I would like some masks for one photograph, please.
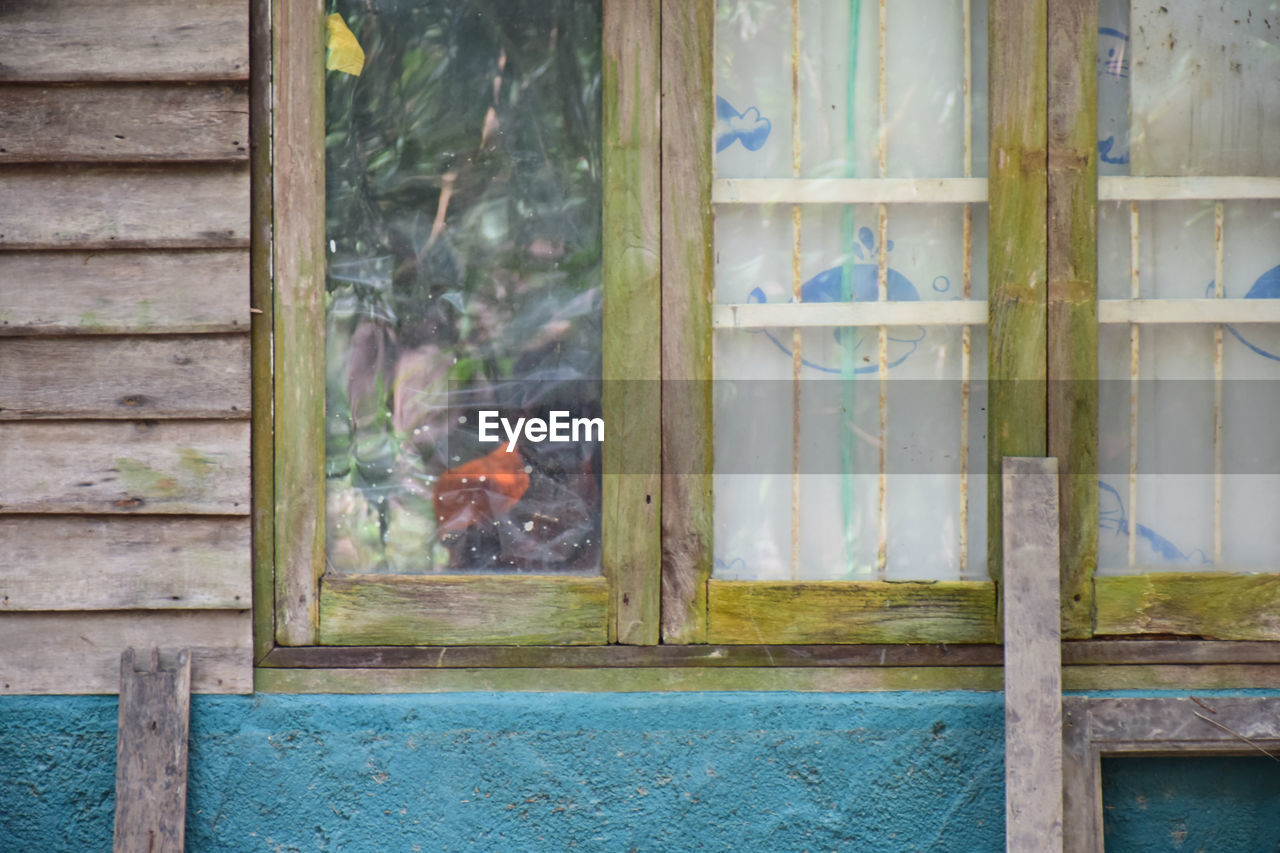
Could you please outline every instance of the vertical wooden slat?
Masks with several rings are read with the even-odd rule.
[[[1059,575],[1059,547],[1058,464],[1055,458],[1007,458],[1003,460],[1004,569],[1003,576],[1005,665],[1006,815],[1007,850],[1018,853],[1062,853],[1062,734]]]
[[[658,0],[611,0],[604,7],[604,292],[604,413],[611,433],[604,445],[604,569],[612,582],[610,640],[628,644],[657,644],[659,637],[661,536],[660,531],[660,353],[656,344],[661,334],[661,181],[659,151],[660,21]]]
[[[1213,564],[1221,567],[1223,559],[1223,445],[1222,438],[1224,409],[1223,404],[1223,382],[1224,374],[1223,329],[1222,324],[1215,324],[1213,331],[1213,366],[1214,388],[1213,429],[1212,441],[1214,464],[1213,495]],[[1217,200],[1214,207],[1214,253],[1215,263],[1214,296],[1219,299],[1224,298],[1224,204]]]
[[[1097,853],[1102,849],[1100,761],[1097,751],[1091,745],[1091,717],[1089,707],[1091,700],[1084,697],[1068,697],[1063,699],[1063,769],[1062,780],[1064,821],[1063,826],[1063,850],[1067,853]]]
[[[324,492],[324,349],[320,331],[324,321],[324,97],[322,5],[318,0],[273,3],[273,115],[284,118],[273,133],[274,309],[275,381],[274,391],[275,433],[283,438],[275,452],[276,636],[282,645],[306,645],[314,641],[318,611],[318,575],[324,564],[323,496]]]
[[[965,581],[969,576],[969,546],[968,533],[970,496],[969,487],[969,425],[971,405],[971,366],[972,328],[966,324],[962,329],[961,362],[961,395],[959,461],[958,564],[958,578]],[[973,112],[972,81],[972,17],[971,0],[962,0],[964,123],[963,174],[966,179],[972,177],[973,166],[972,147],[972,116]],[[961,296],[966,302],[972,298],[973,213],[972,204],[966,202],[964,209],[962,240],[963,246],[962,287]]]
[[[1000,464],[1004,456],[1044,456],[1046,448],[1046,201],[1047,192],[1046,135],[1046,4],[1006,0],[992,0],[989,10],[989,48],[994,71],[990,76],[989,276],[988,373],[990,386],[988,420],[988,567],[994,579],[999,580],[1002,542],[1001,523]]]
[[[252,498],[254,661],[260,661],[275,644],[275,595],[273,373],[272,332],[273,327],[272,264],[272,181],[259,179],[251,182],[250,270],[252,405],[251,458]],[[271,0],[250,0],[250,61],[254,71],[250,84],[250,156],[254,176],[271,175],[271,102],[270,69],[272,45]]]
[[[181,853],[184,846],[191,664],[188,650],[177,652],[176,661],[161,663],[159,650],[152,647],[142,660],[136,660],[133,647],[122,653],[118,722],[114,839],[113,848],[116,853]]]
[[[1097,194],[1097,119],[1096,100],[1097,0],[1062,0],[1048,4],[1048,255],[1048,372],[1051,379],[1048,396],[1048,454],[1063,461],[1060,531],[1062,566],[1061,580],[1063,632],[1069,638],[1089,637],[1092,629],[1092,578],[1097,562],[1097,356],[1098,348],[1096,216]]]
[[[1140,325],[1130,322],[1129,413],[1128,515],[1130,520],[1127,532],[1127,564],[1131,570],[1136,565],[1138,502],[1137,478],[1138,472],[1139,398],[1141,357],[1140,346]],[[1141,295],[1140,260],[1140,223],[1138,202],[1134,201],[1129,204],[1130,266],[1130,299],[1137,300]]]
[[[714,107],[713,54],[715,0],[662,0],[662,276],[662,358],[664,379],[669,390],[662,395],[663,498],[662,503],[662,634],[666,642],[701,642],[706,638],[706,585],[712,563],[712,347],[710,313],[712,286],[712,232],[711,190]]]
[[[802,397],[803,335],[800,327],[793,327],[792,332],[792,349],[791,400],[792,408],[791,433],[790,560],[791,580],[799,580],[801,543],[801,487],[800,466],[802,427]],[[803,139],[801,117],[801,32],[799,0],[791,0],[790,13],[790,30],[791,54],[790,71],[791,93],[791,136],[792,178],[801,179]],[[803,221],[801,204],[791,205],[792,223],[792,301],[803,302],[802,254],[803,238]]]

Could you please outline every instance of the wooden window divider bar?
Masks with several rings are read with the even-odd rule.
[[[986,203],[988,199],[987,179],[980,177],[956,178],[802,178],[716,179],[712,186],[712,203],[717,204],[825,204]],[[1098,179],[1098,201],[1139,201],[1280,199],[1280,178],[1248,176],[1104,176]]]
[[[942,300],[931,302],[758,303],[719,304],[712,306],[712,325],[714,329],[747,330],[779,327],[812,328],[859,327],[907,325],[940,326],[985,325],[987,321],[987,302],[980,300]],[[1280,302],[1273,300],[1230,298],[1194,298],[1190,299],[1133,299],[1099,300],[1098,305],[1098,323],[1106,325],[1131,324],[1177,324],[1280,323]]]

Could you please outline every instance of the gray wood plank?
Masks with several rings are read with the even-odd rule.
[[[189,649],[178,650],[172,661],[161,661],[160,650],[154,647],[137,654],[132,647],[122,653],[116,773],[114,841],[114,853],[181,853],[184,846],[191,667]]]
[[[1064,850],[1068,853],[1103,853],[1105,847],[1100,758],[1107,755],[1266,755],[1280,762],[1280,698],[1248,696],[1162,697],[1076,697],[1063,699],[1064,790],[1066,825]]]
[[[661,370],[664,380],[690,380],[666,383],[666,390],[680,388],[682,393],[661,395],[661,618],[664,643],[706,643],[708,623],[707,579],[711,576],[713,527],[712,496],[713,440],[711,298],[713,287],[713,220],[711,211],[712,137],[714,122],[714,78],[710,46],[714,42],[716,4],[711,0],[664,0],[660,3],[662,88],[661,111]]]
[[[1082,697],[1063,697],[1063,720],[1063,850],[1067,853],[1102,853],[1102,812],[1099,756],[1091,747],[1089,728],[1089,699]]]
[[[112,419],[149,418],[248,418],[250,411],[250,343],[248,333],[234,335],[190,336],[0,338],[0,362],[6,366],[0,373],[0,420],[79,417]]]
[[[250,523],[248,518],[81,517],[71,516],[0,516],[0,592],[4,611],[132,610],[137,609],[247,609],[251,600],[251,558]]]
[[[1003,572],[1006,724],[1006,848],[1013,853],[1061,853],[1063,812],[1062,783],[1062,745],[1058,507],[1058,467],[1056,458],[1006,457],[1003,461]]]
[[[110,85],[0,86],[0,163],[47,162],[247,161],[248,157],[248,95],[245,86],[139,85]]]
[[[249,421],[31,422],[0,422],[0,494],[0,513],[95,513],[248,515],[250,492],[249,459]]]
[[[243,249],[154,252],[140,251],[81,252],[77,251],[31,252],[0,252],[0,335],[63,334],[184,333],[247,331],[249,327],[249,252]]]
[[[0,613],[0,694],[117,694],[120,683],[119,657],[125,648],[152,645],[191,648],[193,691],[203,693],[247,693],[252,691],[252,625],[249,611],[136,611],[61,613]]]
[[[317,23],[313,8],[301,3],[272,3],[272,29],[277,45],[288,44],[294,49],[277,50],[273,66],[272,113],[289,119],[278,123],[272,136],[272,210],[273,328],[271,340],[275,434],[290,437],[274,446],[274,527],[276,640],[284,645],[310,645],[315,641],[319,599],[319,576],[325,564],[324,432],[325,342],[314,332],[325,324],[325,223],[315,212],[324,206],[324,75],[321,52],[302,48],[314,34]]]
[[[248,48],[248,0],[119,0],[107,4],[96,0],[7,0],[0,8],[0,81],[53,81],[246,80],[249,75]]]
[[[249,172],[247,166],[188,165],[167,167],[15,167],[0,174],[0,192],[7,201],[0,209],[0,249],[177,248],[247,248],[249,236]]]

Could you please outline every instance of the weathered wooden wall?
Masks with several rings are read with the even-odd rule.
[[[248,692],[252,684],[250,505],[249,0],[5,0],[0,9],[0,415],[0,693],[116,692],[121,651],[128,646],[191,647],[194,691]]]

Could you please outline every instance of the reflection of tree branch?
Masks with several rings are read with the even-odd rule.
[[[442,188],[439,197],[435,216],[429,237],[425,245],[417,254],[418,263],[422,262],[444,228],[448,205],[452,195],[456,172],[451,170],[443,176]]]

